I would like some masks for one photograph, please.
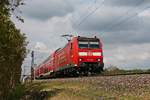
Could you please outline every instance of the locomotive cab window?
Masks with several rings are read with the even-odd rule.
[[[99,42],[98,41],[96,42],[89,42],[89,48],[99,48]]]
[[[99,45],[99,41],[79,41],[78,44],[79,48],[94,48],[92,49],[96,48],[99,48],[100,46]]]
[[[88,48],[88,42],[84,41],[79,41],[78,44],[79,48]]]

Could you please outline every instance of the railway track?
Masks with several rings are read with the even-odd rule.
[[[147,75],[150,76],[150,73],[149,72],[145,73],[135,73],[121,74],[102,74],[94,75],[86,76],[72,77],[60,77],[62,78],[58,77],[47,79],[38,79],[34,81],[38,82],[42,81],[40,82],[45,81],[58,80],[64,80],[62,79],[66,80],[64,79],[69,80],[76,80],[80,79],[78,80],[83,79],[88,79],[86,80],[90,79],[89,80],[93,78],[106,77],[114,77],[127,76],[139,76],[143,75],[141,76],[145,75],[143,76]]]

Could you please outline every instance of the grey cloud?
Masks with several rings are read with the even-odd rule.
[[[104,57],[107,65],[112,64],[112,65],[116,65],[123,68],[143,68],[141,69],[145,68],[149,68],[149,64],[150,64],[148,60],[150,59],[150,52],[149,54],[150,44],[148,43],[144,44],[140,44],[142,45],[136,44],[132,44],[119,46],[119,45],[114,46],[114,45],[110,47],[110,46],[104,48]]]
[[[106,5],[115,6],[120,6],[118,7],[123,6],[128,6],[132,7],[140,5],[147,2],[147,0],[106,0],[105,3]]]
[[[70,0],[43,0],[45,1],[41,0],[32,0],[27,2],[26,0],[26,4],[22,9],[24,16],[35,19],[44,20],[46,20],[55,16],[59,16],[60,17],[65,16],[65,15],[74,11],[74,6],[68,1]]]
[[[136,12],[140,12],[143,10],[137,10],[133,8],[133,11],[127,13],[128,10],[125,10],[129,8],[125,8],[127,7],[120,8],[104,7],[96,12],[92,15],[87,18],[81,25],[73,25],[74,28],[81,32],[88,32],[92,33],[93,32],[98,33],[102,33],[104,34],[103,39],[104,37],[104,42],[108,44],[115,44],[113,43],[120,44],[125,44],[129,43],[133,44],[150,43],[150,36],[149,32],[150,30],[148,26],[150,26],[150,23],[149,18],[139,17],[140,16],[136,15]],[[105,10],[102,10],[103,9]]]
[[[117,23],[120,18],[125,16],[127,15],[126,13],[126,9],[124,8],[121,9],[115,8],[112,9],[111,7],[103,7],[105,8],[101,8],[94,13],[94,14],[90,16],[86,19],[83,21],[81,20],[82,22],[79,26],[78,23],[73,26],[76,28],[82,30],[99,30],[103,31],[106,30],[106,26],[107,27],[114,24],[115,23]],[[83,17],[82,19],[84,19],[84,15]]]
[[[140,44],[138,45],[145,43],[150,43],[150,39],[148,38],[150,38],[150,34],[148,33],[138,32],[140,33],[135,32],[130,32],[125,31],[123,32],[108,33],[105,33],[108,35],[103,37],[105,39],[103,39],[106,44],[112,44],[123,45],[121,44],[126,45],[127,44],[128,46],[129,42],[131,44]]]
[[[81,19],[82,23],[81,24],[77,23],[73,25],[74,27],[75,28],[81,30],[92,30],[103,31],[107,31],[124,30],[131,30],[137,28],[139,21],[141,25],[141,19],[137,17],[137,13],[141,12],[143,11],[143,7],[142,9],[133,9],[135,8],[131,9],[126,8],[122,7],[124,8],[120,8],[114,7],[116,8],[109,7],[105,7],[103,8],[102,8],[98,10],[92,15],[87,18],[83,21]],[[119,27],[119,28],[117,27],[118,25]],[[84,19],[84,16],[83,17]]]

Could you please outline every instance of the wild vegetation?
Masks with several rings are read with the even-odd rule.
[[[120,69],[119,68],[115,66],[111,66],[111,67],[105,69],[103,73],[100,75],[113,75],[111,76],[116,75],[126,75],[139,74],[150,74],[150,69],[145,70],[139,69],[134,69],[130,70]]]
[[[10,19],[10,17],[18,6],[24,4],[20,1],[22,0],[0,0],[0,100],[6,100],[10,97],[8,96],[12,96],[14,92],[18,88],[20,84],[21,70],[21,66],[23,61],[25,57],[26,51],[26,47],[25,49],[27,42],[24,40],[26,39],[25,35],[21,33],[19,29],[16,28],[14,24]],[[20,17],[16,16],[16,18],[22,21],[23,21]]]

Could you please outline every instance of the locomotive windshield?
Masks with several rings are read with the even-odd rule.
[[[88,48],[88,42],[84,41],[79,41],[78,44],[79,44],[79,48]]]
[[[99,42],[98,41],[96,42],[89,42],[89,48],[99,48]]]
[[[79,41],[78,44],[79,48],[99,48],[99,41]]]

